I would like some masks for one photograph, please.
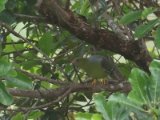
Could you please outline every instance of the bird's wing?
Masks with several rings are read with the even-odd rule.
[[[110,56],[105,57],[103,58],[101,63],[103,67],[107,73],[108,75],[109,73],[110,77],[114,78],[112,79],[124,80],[124,77],[123,76],[116,65],[113,60]]]

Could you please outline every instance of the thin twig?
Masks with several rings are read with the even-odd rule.
[[[63,82],[59,80],[55,80],[44,77],[36,74],[30,73],[22,69],[16,68],[15,69],[15,70],[24,74],[28,76],[33,79],[36,79],[41,81],[45,81],[53,84],[60,85],[67,85],[67,83],[65,82]]]
[[[18,53],[16,54],[22,53],[26,51],[30,51],[35,49],[31,48],[27,48],[29,49],[24,49],[16,51],[6,52],[5,54],[4,52],[0,55],[3,56],[13,54],[14,54]]]
[[[14,16],[17,18],[20,18],[25,20],[28,21],[32,21],[41,22],[45,21],[45,17],[35,16],[28,15],[22,14],[16,14],[15,12]]]

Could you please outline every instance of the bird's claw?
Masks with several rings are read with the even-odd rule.
[[[95,86],[96,86],[97,82],[98,83],[102,85],[108,84],[107,80],[104,79],[100,79],[99,81],[95,79],[92,81],[92,85]]]

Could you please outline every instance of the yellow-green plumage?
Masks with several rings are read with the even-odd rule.
[[[93,55],[88,58],[76,58],[73,63],[78,67],[82,69],[91,77],[97,79],[101,79],[102,77],[102,79],[110,76],[111,78],[116,79],[122,79],[123,77],[114,63],[111,57],[110,56],[106,57],[99,55]]]
[[[101,63],[99,60],[101,59],[95,59],[97,60],[93,59],[87,58],[89,59],[85,58],[78,58],[80,59],[76,59],[78,60],[76,64],[76,65],[85,71],[90,77],[97,78],[98,79],[99,78],[103,78],[107,76],[107,75],[104,68],[100,65]]]

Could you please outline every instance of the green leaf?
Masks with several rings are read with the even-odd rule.
[[[14,11],[15,8],[16,10],[17,4],[16,0],[9,0],[5,5],[5,6],[8,12],[9,11]]]
[[[0,83],[0,103],[4,104],[5,105],[11,105],[13,103],[13,99],[11,95],[9,94],[5,88],[4,84],[1,82]]]
[[[5,8],[5,3],[6,5],[7,0],[1,0],[0,3],[0,12],[2,12]]]
[[[152,87],[151,91],[153,88],[152,94],[151,92],[154,102],[157,102],[155,101],[159,102],[160,94],[159,90],[160,92],[160,60],[153,60],[150,65],[149,67],[150,73],[151,71],[151,76],[153,83],[154,84],[150,84],[150,87]]]
[[[21,65],[22,65],[24,69],[28,70],[36,66],[40,65],[40,61],[38,60],[33,60],[35,59],[31,60],[28,60],[22,63]],[[31,57],[30,56],[30,58],[31,58]]]
[[[142,12],[141,18],[142,17],[144,19],[150,14],[156,11],[157,9],[151,7],[144,9]]]
[[[147,93],[150,83],[150,77],[143,71],[137,68],[133,68],[129,77],[129,82],[130,82],[132,87],[132,91],[129,93],[128,98],[134,102],[134,103],[142,105],[143,104],[148,104],[150,102],[149,93]]]
[[[90,113],[86,113],[78,112],[77,114],[76,112],[75,119],[76,120],[91,120],[92,114]]]
[[[149,21],[147,24],[141,25],[136,28],[134,36],[138,38],[142,38],[144,36],[149,32],[150,32],[155,25],[159,22],[159,19],[154,19],[156,20]]]
[[[123,24],[127,25],[128,24],[141,18],[142,11],[138,10],[140,11],[134,11],[130,12],[125,15],[120,19],[120,23]]]
[[[24,49],[24,46],[22,44],[18,44],[16,45],[12,46],[14,45],[7,45],[7,47],[5,47],[4,52],[8,52],[19,51]]]
[[[24,118],[24,115],[20,112],[18,113],[14,116],[13,115],[12,120],[24,120],[25,116]]]
[[[156,47],[158,47],[160,50],[160,26],[159,26],[156,31],[155,39],[155,43]]]
[[[0,20],[10,25],[16,21],[16,19],[12,14],[7,11],[2,11],[0,14]]]
[[[114,102],[118,103],[124,107],[127,106],[125,107],[132,108],[143,111],[143,109],[141,109],[138,105],[134,103],[130,100],[128,99],[126,95],[118,93],[114,93],[116,94],[112,94],[108,99],[108,101]],[[113,114],[116,114],[114,112],[113,110]]]
[[[75,120],[102,120],[102,116],[100,114],[96,113],[95,114],[91,113],[85,113],[79,112],[75,114]]]
[[[102,116],[99,114],[93,114],[91,118],[91,120],[102,120]]]
[[[11,77],[9,76],[5,77],[7,85],[9,86],[16,87],[23,89],[32,89],[33,88],[32,83],[32,81],[26,76],[22,74],[18,73],[17,76],[18,77]]]
[[[147,119],[148,120],[152,120],[153,118],[153,116],[148,116],[147,113],[148,115],[148,111],[152,110],[149,108],[147,108],[147,110],[142,107],[144,105],[141,105],[134,103],[135,102],[129,99],[128,98],[126,95],[119,93],[115,93],[111,95],[108,99],[109,102],[108,102],[108,106],[109,104],[113,109],[112,120],[129,120],[128,117],[129,115],[131,118],[131,114],[131,113],[135,113],[134,114],[132,117],[135,118],[140,118],[137,120],[143,120]],[[117,104],[111,105],[112,104],[114,103],[109,103],[110,102],[120,103],[116,105]],[[121,114],[119,115],[114,113],[120,113],[121,111]],[[146,106],[148,107],[149,105],[147,104]],[[117,116],[116,118],[114,117]]]
[[[39,41],[38,44],[39,47],[44,53],[49,54],[52,50],[52,48],[54,44],[53,45],[53,40],[52,33],[48,32],[46,32]]]
[[[42,116],[43,114],[44,116],[44,113],[40,111],[36,110],[35,111],[31,111],[28,116],[28,119],[31,119],[36,120]]]
[[[112,101],[108,101],[107,104],[107,108],[108,114],[111,119],[112,120],[123,120],[127,118],[128,117],[127,113],[128,115],[129,110],[125,110],[125,109],[124,105],[117,103],[119,102]]]
[[[8,74],[6,76],[16,77],[17,75],[17,74],[16,70],[12,69],[13,70],[10,70]]]
[[[9,63],[7,58],[1,58],[0,61],[0,75],[1,77],[7,75],[12,69],[12,67],[11,63]]]
[[[97,94],[93,96],[96,107],[97,111],[101,113],[103,116],[103,118],[107,119],[105,120],[110,120],[110,118],[107,112],[106,100],[105,99],[103,95],[101,94]]]
[[[80,14],[85,15],[86,14],[89,7],[89,0],[84,0],[84,1],[80,10]]]

